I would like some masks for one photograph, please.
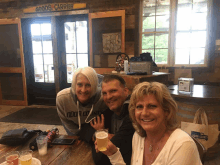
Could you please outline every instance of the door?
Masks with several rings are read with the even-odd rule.
[[[1,37],[0,44],[0,88],[0,105],[21,105],[26,106],[27,104],[27,96],[26,87],[25,72],[24,59],[22,43],[21,28],[21,24],[20,19],[0,19],[0,39]]]
[[[60,90],[71,86],[72,78],[73,73],[75,69],[88,66],[89,59],[88,50],[88,15],[80,15],[74,16],[68,15],[70,16],[57,16],[56,19],[57,36],[59,63],[60,86]]]
[[[81,67],[88,66],[88,36],[87,15],[78,16],[72,15],[70,16],[44,17],[36,18],[28,18],[22,19],[22,28],[24,47],[24,52],[26,68],[27,89],[28,99],[29,104],[50,104],[55,105],[56,94],[62,89],[66,88],[71,86],[72,75],[75,69]],[[84,43],[83,46],[83,52],[82,49],[82,43]]]

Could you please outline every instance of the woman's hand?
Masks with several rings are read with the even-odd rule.
[[[108,139],[108,144],[106,148],[107,148],[106,151],[101,151],[102,153],[108,156],[110,156],[114,154],[118,151],[117,147],[109,140]],[[97,152],[99,152],[97,144],[97,141],[95,141],[94,145],[95,144],[96,153]]]
[[[104,128],[104,116],[105,115],[101,114],[101,121],[99,116],[98,116],[91,121],[90,124],[95,130],[105,129]]]

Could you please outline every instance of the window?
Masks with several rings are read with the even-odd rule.
[[[207,48],[208,40],[208,26],[209,10],[211,2],[207,0],[142,0],[142,22],[141,45],[141,53],[149,52],[158,66],[175,66],[202,67],[207,66],[208,46]]]
[[[64,23],[65,31],[65,37],[66,53],[67,81],[69,83],[73,82],[72,81],[73,72],[78,68],[87,67],[88,65],[88,52],[87,29],[87,21],[75,21],[73,22],[66,22]]]
[[[45,23],[41,22],[43,23],[35,23],[31,24],[32,47],[33,53],[34,68],[35,76],[35,82],[41,82],[50,83],[54,83],[54,76],[53,53],[52,43],[51,28],[51,23]]]

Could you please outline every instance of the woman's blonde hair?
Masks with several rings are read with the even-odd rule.
[[[80,74],[84,75],[89,81],[91,85],[91,92],[92,90],[90,98],[96,94],[98,85],[98,77],[96,72],[93,68],[89,67],[85,67],[83,68],[79,68],[75,71],[73,75],[72,84],[71,86],[73,94],[77,93],[76,92],[76,86],[77,76]]]
[[[130,99],[129,110],[129,114],[133,124],[133,126],[137,132],[140,136],[145,137],[146,135],[146,133],[144,129],[138,123],[135,117],[135,110],[137,102],[141,99],[146,95],[154,95],[156,99],[159,103],[162,106],[163,110],[168,112],[168,116],[166,118],[166,125],[168,130],[171,130],[177,128],[177,118],[176,120],[177,105],[176,103],[170,94],[169,90],[168,89],[164,84],[156,82],[144,82],[135,86],[135,88],[134,88]]]

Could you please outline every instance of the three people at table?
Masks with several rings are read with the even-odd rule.
[[[171,96],[166,86],[160,83],[154,82],[150,83],[148,82],[144,82],[139,84],[135,87],[131,96],[129,108],[129,113],[136,131],[134,134],[132,142],[132,151],[131,164],[148,165],[152,164],[153,165],[202,165],[196,145],[191,137],[186,133],[177,127],[176,117],[177,105]],[[107,150],[102,153],[107,155],[113,165],[122,165],[126,164],[124,161],[120,151],[116,146],[109,141]]]
[[[187,165],[192,164],[197,165],[201,165],[201,163],[196,145],[189,135],[177,128],[176,116],[177,106],[165,85],[156,82],[150,83],[146,82],[138,84],[135,88],[132,94],[129,106],[129,98],[128,91],[124,79],[116,75],[111,75],[105,76],[102,82],[102,97],[101,91],[98,87],[98,79],[96,71],[90,67],[86,67],[76,71],[73,76],[72,86],[59,92],[57,96],[57,110],[64,127],[69,135],[78,135],[82,139],[90,143],[95,130],[104,129],[109,129],[109,142],[107,151],[102,152],[98,152],[97,146],[93,147],[93,159],[96,164],[129,164],[180,165],[182,164]],[[133,126],[136,131],[134,134]]]
[[[102,96],[101,91],[98,87],[98,79],[97,74],[94,69],[90,67],[82,68],[74,72],[72,84],[71,88],[64,89],[57,94],[56,105],[57,103],[57,111],[63,125],[69,135],[77,135],[83,140],[90,143],[95,131],[104,128],[109,130],[109,140],[118,147],[121,148],[121,152],[125,162],[130,163],[130,159],[132,150],[132,139],[134,131],[128,112],[129,99],[128,90],[125,83],[124,79],[117,75],[109,76],[104,77],[102,84]],[[95,149],[93,144],[93,159],[96,164],[111,164],[107,156],[101,153],[96,153]]]

